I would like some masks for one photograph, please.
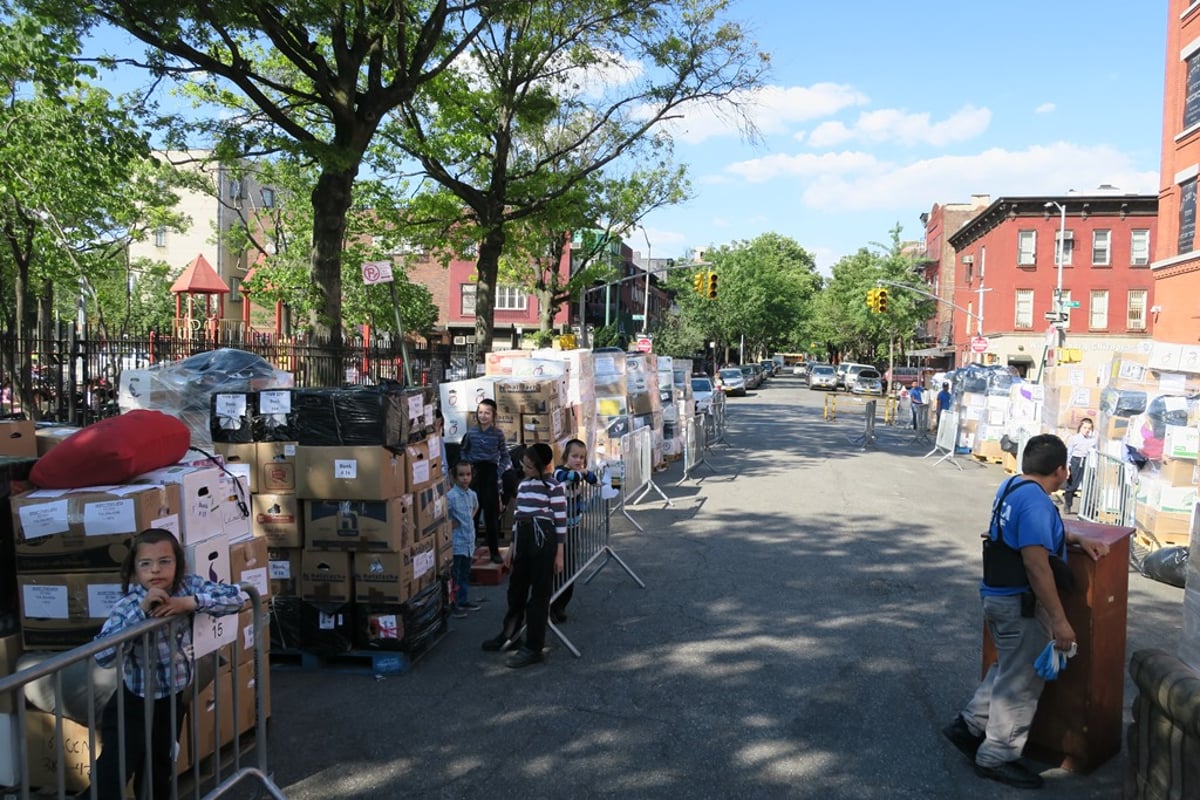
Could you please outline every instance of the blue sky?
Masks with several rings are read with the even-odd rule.
[[[773,60],[768,85],[754,97],[754,118],[763,135],[761,144],[745,143],[733,129],[701,114],[689,117],[678,132],[675,156],[690,167],[696,197],[685,205],[654,211],[644,221],[655,257],[680,256],[692,247],[725,244],[771,231],[791,237],[815,255],[823,273],[840,257],[872,242],[887,242],[889,228],[900,221],[905,239],[923,238],[919,215],[938,203],[969,201],[971,194],[1014,195],[1090,190],[1108,182],[1127,192],[1158,193],[1167,3],[1123,0],[1011,0],[1005,3],[937,0],[921,3],[743,0],[731,10]],[[639,250],[645,243],[636,233],[627,243]]]

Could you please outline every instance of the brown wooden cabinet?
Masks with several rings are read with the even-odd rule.
[[[1078,772],[1090,772],[1120,751],[1122,734],[1129,556],[1129,538],[1134,529],[1065,519],[1067,531],[1108,542],[1111,551],[1097,562],[1077,548],[1069,548],[1068,560],[1077,583],[1073,592],[1063,599],[1064,609],[1077,637],[1078,651],[1055,681],[1046,682],[1024,753],[1033,759]],[[995,650],[985,625],[983,637],[982,673],[996,660]]]

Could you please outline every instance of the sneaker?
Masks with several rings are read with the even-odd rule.
[[[975,766],[976,774],[981,777],[997,781],[1016,788],[1029,789],[1040,788],[1043,784],[1043,778],[1038,774],[1034,773],[1017,761],[1009,761],[994,767]]]
[[[953,744],[969,759],[974,763],[977,752],[986,737],[981,735],[972,734],[961,715],[955,718],[953,723],[942,729],[942,734]]]
[[[544,662],[544,657],[541,652],[536,652],[523,646],[505,660],[506,667],[517,669]]]
[[[454,605],[450,607],[450,613],[451,617],[460,619],[465,618],[468,616],[466,609],[458,605]]]
[[[503,634],[497,636],[484,641],[481,646],[483,651],[494,652],[499,652],[507,641],[507,637]]]
[[[477,611],[483,607],[478,603],[467,601],[457,603],[457,608],[466,611]]]

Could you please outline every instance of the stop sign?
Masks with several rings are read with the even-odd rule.
[[[970,342],[971,350],[976,353],[982,353],[987,351],[989,346],[989,341],[986,337],[980,336],[974,336]]]
[[[652,340],[647,337],[641,337],[637,339],[636,345],[638,352],[647,353],[652,352]]]

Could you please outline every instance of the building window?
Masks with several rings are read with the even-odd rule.
[[[1181,254],[1191,252],[1194,246],[1196,219],[1197,179],[1193,178],[1180,184],[1179,236],[1177,244],[1178,248],[1177,253]]]
[[[230,200],[237,200],[241,198],[242,194],[242,189],[241,180],[237,178],[231,178],[228,182],[228,196]]]
[[[1033,328],[1034,290],[1017,290],[1015,294],[1015,317],[1014,326],[1017,328]]]
[[[1092,246],[1093,250],[1092,257],[1092,262],[1093,266],[1109,266],[1111,263],[1111,230],[1094,230]]]
[[[167,246],[167,231],[165,226],[157,226],[154,231],[154,246],[156,247],[163,248]]]
[[[241,287],[242,279],[237,277],[230,278],[230,283],[229,300],[234,303],[238,303],[242,301]]]
[[[527,309],[528,296],[520,287],[501,286],[496,287],[496,295],[495,310],[500,311],[523,311]]]
[[[1023,230],[1018,232],[1018,266],[1031,266],[1036,264],[1036,231],[1030,230]]]
[[[1061,252],[1062,266],[1070,266],[1072,262],[1074,240],[1073,231],[1067,229],[1064,236],[1062,230],[1055,233],[1056,261],[1057,265],[1058,254]]]
[[[1144,331],[1146,327],[1146,318],[1147,290],[1129,290],[1128,294],[1127,317],[1127,328],[1132,331]]]
[[[1186,80],[1185,103],[1183,122],[1183,131],[1200,123],[1200,51],[1189,56],[1186,60]]]
[[[1109,292],[1106,290],[1093,290],[1090,292],[1089,315],[1089,328],[1092,330],[1105,330],[1108,326],[1108,302]]]
[[[1131,232],[1131,264],[1137,266],[1144,266],[1150,264],[1150,231],[1147,229],[1136,229]]]
[[[461,314],[465,316],[475,317],[476,309],[476,298],[477,286],[474,284],[463,284],[461,287]]]
[[[275,205],[275,193],[273,189],[268,188],[261,189],[262,205],[263,208],[273,208]]]

